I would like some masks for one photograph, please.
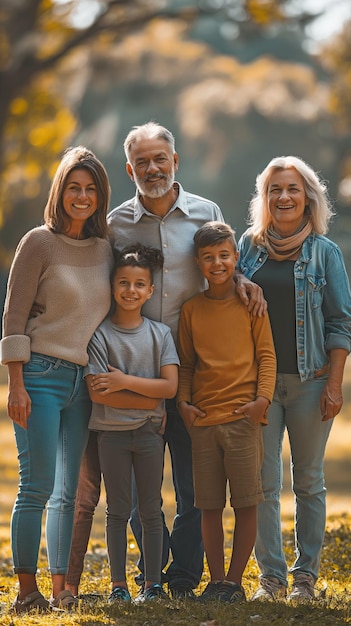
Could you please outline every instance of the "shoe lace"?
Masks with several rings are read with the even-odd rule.
[[[217,598],[218,590],[218,589],[221,583],[208,583],[205,589],[202,594],[202,597],[206,598],[210,598],[216,596]]]
[[[150,598],[158,597],[162,595],[163,595],[163,590],[161,585],[157,583],[148,588],[144,593]]]
[[[117,587],[113,589],[111,593],[111,597],[114,599],[124,599],[128,597],[129,595],[127,590],[121,587]]]
[[[277,592],[280,586],[280,583],[268,578],[262,578],[260,582],[261,587],[270,593],[274,593]]]
[[[232,583],[224,582],[220,584],[219,592],[219,596],[223,598],[224,599],[228,598],[232,598],[240,596],[240,598],[243,594],[243,592],[239,585],[238,586],[235,582],[234,584]]]
[[[302,587],[309,590],[313,590],[314,588],[314,584],[312,578],[308,575],[302,574],[298,576],[297,576],[294,581],[294,586],[298,587]]]
[[[299,592],[303,593],[312,598],[314,597],[314,582],[312,578],[308,575],[301,574],[295,578],[293,586],[293,594],[295,590],[298,594]]]

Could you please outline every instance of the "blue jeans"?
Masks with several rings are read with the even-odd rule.
[[[169,539],[169,546],[172,553],[172,561],[167,570],[167,579],[170,586],[181,582],[194,589],[199,583],[202,575],[204,553],[201,532],[201,511],[194,507],[194,495],[192,469],[191,439],[176,408],[175,398],[166,402],[167,418],[165,440],[169,447],[171,457],[173,481],[176,499],[176,514],[172,530]],[[137,539],[141,536],[139,519],[137,513],[137,508],[134,503],[131,520],[131,525]],[[167,539],[167,534],[164,530],[164,543]],[[141,561],[138,567],[143,567]],[[139,549],[142,547],[138,541]],[[142,576],[138,582],[142,582]]]
[[[280,493],[282,486],[282,442],[286,427],[290,442],[292,486],[295,499],[295,541],[296,559],[290,571],[294,574],[300,572],[311,574],[316,581],[318,576],[321,551],[324,538],[326,515],[326,493],[323,470],[325,449],[333,419],[323,423],[320,408],[320,397],[327,380],[323,377],[314,379],[301,383],[299,376],[291,374],[278,374],[274,398],[268,414],[268,426],[263,428],[264,448],[264,461],[262,471],[262,479],[265,501],[258,505],[258,531],[255,549],[256,559],[263,577],[276,577],[282,584],[287,585],[287,566],[283,550],[280,511]]]
[[[41,533],[42,515],[47,502],[48,506],[46,526],[46,534],[49,568],[51,574],[65,574],[67,570],[72,534],[74,506],[80,463],[87,440],[91,404],[83,376],[83,367],[70,362],[39,354],[32,353],[30,362],[23,365],[25,387],[32,401],[32,407],[27,430],[14,423],[20,470],[20,479],[19,490],[12,514],[11,534],[14,568],[16,573],[36,574]]]

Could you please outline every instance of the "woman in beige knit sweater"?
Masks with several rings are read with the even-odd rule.
[[[111,295],[109,277],[112,261],[112,254],[108,240],[106,219],[110,194],[108,178],[104,167],[92,152],[81,146],[66,151],[54,177],[44,215],[45,224],[28,232],[19,243],[10,272],[3,322],[3,338],[1,342],[1,363],[8,365],[9,381],[8,413],[14,424],[20,469],[20,485],[12,516],[11,534],[14,568],[19,580],[19,593],[12,607],[19,614],[34,608],[49,610],[53,607],[72,607],[77,601],[64,587],[71,541],[75,495],[81,458],[86,443],[91,405],[82,372],[88,361],[87,346],[93,332],[109,311]],[[36,576],[43,510],[48,502],[46,534],[49,568],[52,578],[52,596],[48,602],[38,590]]]

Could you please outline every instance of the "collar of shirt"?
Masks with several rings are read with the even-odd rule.
[[[178,196],[176,201],[173,205],[169,210],[165,217],[178,208],[186,215],[189,216],[189,210],[187,205],[187,201],[185,192],[180,183],[176,182],[175,181],[174,186],[178,191]],[[153,214],[144,207],[140,199],[139,192],[137,191],[135,196],[134,207],[134,223],[136,223],[140,220],[143,215],[153,216]]]

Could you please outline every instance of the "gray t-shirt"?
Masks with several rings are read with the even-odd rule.
[[[109,319],[105,319],[96,330],[88,346],[89,363],[85,369],[85,375],[102,373],[108,371],[108,364],[119,369],[128,374],[148,378],[160,378],[160,367],[171,364],[179,364],[179,360],[169,327],[162,323],[143,317],[143,323],[135,329],[125,329],[116,325]],[[93,403],[89,426],[90,430],[107,430],[112,431],[136,429],[144,425],[149,418],[161,422],[164,410],[164,401],[161,401],[156,409],[151,411],[147,409],[118,409],[99,404]]]

